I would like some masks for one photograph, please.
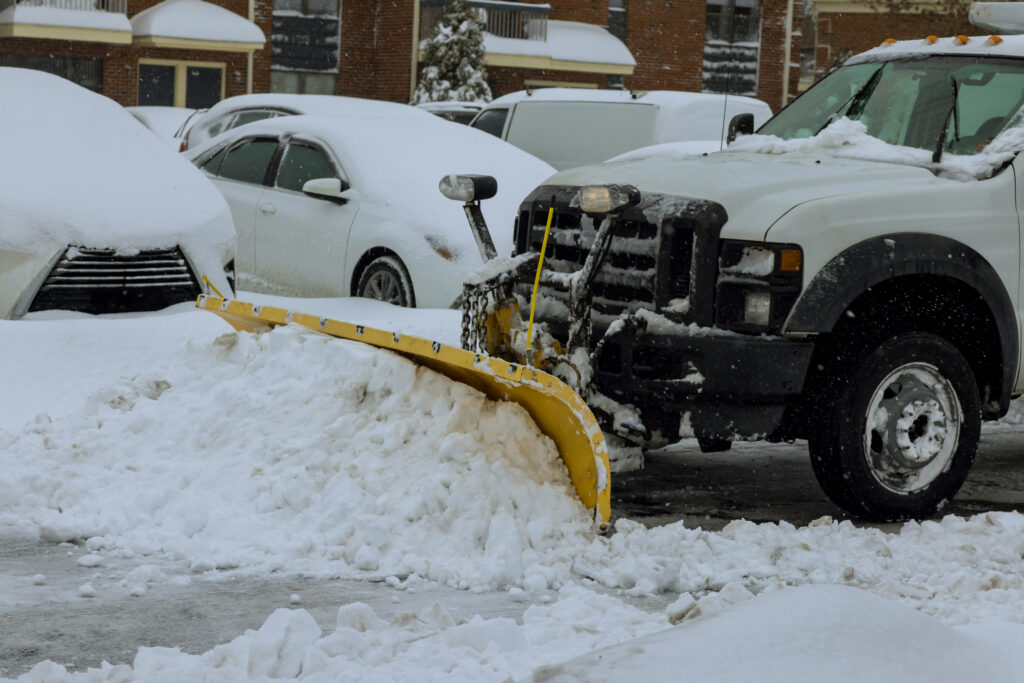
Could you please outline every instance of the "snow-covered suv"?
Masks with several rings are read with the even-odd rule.
[[[842,508],[865,518],[890,519],[928,515],[943,507],[961,486],[974,459],[982,419],[998,419],[1024,387],[1021,366],[1021,221],[1024,204],[1024,124],[1024,36],[958,37],[893,42],[856,56],[808,90],[752,136],[740,138],[726,152],[691,158],[658,157],[572,169],[554,176],[524,200],[517,220],[516,253],[539,252],[550,206],[556,213],[543,267],[570,273],[581,268],[604,216],[618,213],[609,249],[591,288],[594,385],[599,393],[633,409],[601,410],[606,429],[662,442],[696,436],[704,450],[725,450],[733,440],[808,440],[815,473],[827,494]],[[551,284],[543,290],[537,314],[557,338],[567,336],[569,293]],[[581,187],[608,187],[612,206],[589,204]]]

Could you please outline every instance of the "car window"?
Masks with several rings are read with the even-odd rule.
[[[472,124],[473,127],[489,133],[500,138],[502,134],[508,113],[508,109],[502,108],[488,109],[481,112]]]
[[[276,185],[280,188],[296,191],[301,191],[304,184],[312,179],[338,177],[337,173],[326,156],[321,150],[306,144],[293,143],[289,145],[282,159],[278,172]]]
[[[267,169],[278,145],[275,139],[261,139],[250,139],[230,149],[227,153],[220,167],[220,177],[255,184],[262,184],[266,175]]]
[[[232,128],[244,125],[253,122],[270,118],[276,117],[279,113],[269,110],[254,110],[239,112],[231,125]]]
[[[202,135],[202,139],[208,139],[216,136],[225,130],[225,127],[231,116],[226,115],[217,118],[204,126],[200,131]]]
[[[220,170],[221,164],[227,152],[227,147],[224,147],[212,157],[204,163],[201,167],[204,171],[214,176],[218,175]]]

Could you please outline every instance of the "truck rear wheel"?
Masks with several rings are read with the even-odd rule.
[[[894,336],[863,357],[838,385],[833,404],[822,408],[824,418],[808,441],[814,471],[823,489],[835,503],[856,516],[875,521],[890,521],[929,516],[947,504],[963,483],[972,464],[980,436],[980,407],[976,382],[970,366],[958,349],[938,335],[914,332]]]

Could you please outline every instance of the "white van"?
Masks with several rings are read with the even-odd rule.
[[[470,125],[495,135],[546,161],[558,170],[601,162],[622,153],[660,143],[691,141],[703,143],[702,147],[693,151],[716,151],[724,146],[729,122],[736,114],[753,113],[755,129],[772,116],[771,108],[762,101],[749,97],[674,91],[652,91],[642,94],[619,90],[592,90],[573,88],[546,88],[513,92],[494,100],[474,118]]]

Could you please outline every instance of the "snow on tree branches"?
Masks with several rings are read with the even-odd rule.
[[[412,99],[413,105],[429,102],[450,101],[489,101],[493,98],[485,76],[483,34],[477,9],[469,7],[464,0],[447,0],[441,18],[434,27],[432,35],[425,43],[424,67]]]

